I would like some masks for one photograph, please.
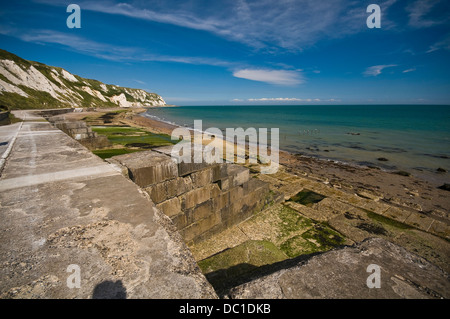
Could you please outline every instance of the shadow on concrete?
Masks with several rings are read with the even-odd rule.
[[[232,288],[270,274],[283,269],[287,269],[306,262],[314,256],[321,254],[325,252],[317,252],[305,255],[301,255],[296,257],[271,264],[258,267],[247,263],[243,263],[224,269],[220,269],[204,275],[213,287],[220,298],[223,298],[227,296]],[[345,246],[339,246],[338,248],[342,248]]]
[[[119,280],[114,282],[112,281],[104,281],[96,285],[93,291],[92,299],[126,299],[127,295],[126,289],[123,284],[121,280]]]
[[[228,297],[232,289],[238,286],[271,274],[281,270],[287,269],[307,263],[312,257],[320,255],[329,252],[330,250],[325,251],[315,252],[308,254],[301,255],[271,264],[260,266],[256,266],[246,263],[237,264],[226,269],[221,269],[205,274],[205,276],[215,290],[220,299]],[[348,245],[337,245],[331,249],[335,251],[349,246]]]

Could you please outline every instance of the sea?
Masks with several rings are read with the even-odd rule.
[[[359,166],[375,166],[387,171],[405,171],[415,176],[437,184],[450,183],[450,105],[232,105],[226,106],[187,106],[160,108],[151,108],[146,112],[145,116],[181,126],[193,128],[194,120],[202,120],[203,131],[212,127],[221,129],[225,134],[225,128],[267,128],[270,133],[270,128],[279,128],[279,148],[291,153]]]

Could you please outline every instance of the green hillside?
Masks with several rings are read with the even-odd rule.
[[[37,62],[25,60],[7,51],[0,49],[0,105],[6,106],[10,109],[60,108],[73,107],[114,107],[118,106],[129,107],[164,106],[164,101],[157,93],[150,93],[140,89],[126,88],[101,82],[96,80],[83,78],[78,75],[74,75],[59,67],[50,66]]]

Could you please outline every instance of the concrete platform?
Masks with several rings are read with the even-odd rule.
[[[258,299],[262,298],[273,299],[382,299],[435,299],[450,298],[450,283],[447,273],[420,257],[411,253],[399,246],[380,238],[371,238],[351,247],[334,250],[314,256],[304,261],[300,261],[297,265],[283,269],[232,289],[229,296],[233,299]]]
[[[123,176],[109,164],[100,159],[67,135],[43,121],[36,113],[21,111],[15,115],[32,121],[1,128],[0,137],[8,143],[16,132],[17,138],[7,159],[0,180],[0,298],[217,298],[216,294],[201,272],[190,252],[168,217],[161,213],[138,186]],[[79,289],[75,286],[79,272]]]

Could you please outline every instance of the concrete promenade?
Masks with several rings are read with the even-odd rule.
[[[69,136],[52,126],[35,112],[27,111],[15,111],[15,116],[25,120],[21,123],[0,127],[0,155],[6,154],[0,180],[0,298],[216,298],[216,294],[199,269],[191,253],[170,221],[135,184],[126,178],[110,164],[103,161]]]

